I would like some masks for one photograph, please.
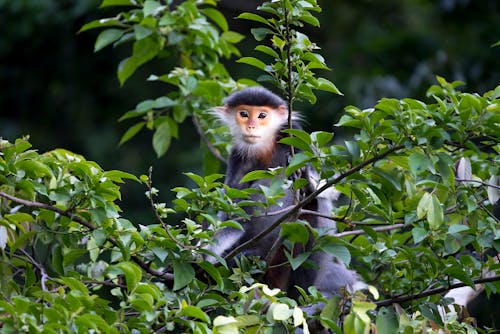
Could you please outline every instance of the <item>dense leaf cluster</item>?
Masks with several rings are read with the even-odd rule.
[[[161,330],[204,332],[216,331],[234,333],[238,328],[275,330],[283,326],[304,326],[302,311],[279,291],[258,284],[263,262],[242,258],[237,268],[229,269],[221,257],[221,267],[204,260],[204,245],[212,242],[213,232],[225,226],[239,227],[238,220],[247,218],[241,207],[256,204],[243,200],[255,189],[237,190],[222,185],[219,175],[203,177],[187,174],[197,185],[193,188],[176,188],[177,197],[172,208],[160,203],[153,203],[157,219],[147,226],[137,225],[120,217],[120,184],[125,180],[140,181],[135,176],[119,171],[105,171],[97,164],[65,150],[57,150],[41,154],[32,149],[25,138],[12,143],[3,140],[0,149],[1,244],[3,254],[1,291],[2,327],[6,332],[76,332],[89,331],[122,332]],[[356,140],[340,145],[331,145],[332,133],[308,133],[296,131],[286,142],[305,150],[295,156],[286,172],[291,173],[308,162],[318,168],[326,182],[317,192],[333,186],[349,198],[347,205],[338,207],[332,219],[336,219],[341,231],[334,237],[317,232],[316,249],[329,252],[348,263],[352,255],[363,278],[378,290],[383,300],[376,301],[363,295],[354,296],[350,313],[344,318],[344,330],[354,333],[363,332],[370,323],[418,332],[430,319],[436,327],[461,328],[453,311],[444,319],[438,316],[437,305],[450,303],[433,296],[423,299],[427,290],[442,287],[444,292],[456,282],[472,286],[498,267],[490,251],[498,252],[498,218],[492,214],[492,206],[499,197],[498,135],[500,88],[483,95],[456,92],[454,85],[440,79],[442,85],[430,87],[429,93],[437,102],[430,104],[414,100],[383,100],[371,111],[349,107],[338,125],[359,128]],[[282,233],[289,243],[304,243],[304,222],[284,224]],[[338,331],[339,299],[330,302],[321,315],[323,325]],[[406,305],[406,310],[387,308],[375,315],[372,311],[378,305],[391,305],[396,302]],[[307,304],[322,297],[310,289],[298,302]],[[149,197],[156,194],[149,177],[142,176]],[[488,293],[497,293],[498,285],[493,280],[483,285]],[[234,219],[219,221],[218,211],[225,211]],[[291,258],[292,265],[297,266],[307,259]],[[268,171],[266,175],[251,174],[247,178],[272,177]],[[295,184],[280,185],[300,187],[303,183],[296,179]],[[405,304],[411,298],[421,300],[417,303]],[[284,219],[292,208],[276,218]],[[279,201],[279,190],[274,201]]]
[[[500,194],[499,165],[500,86],[482,95],[458,91],[460,84],[437,77],[438,84],[428,89],[428,102],[411,99],[383,99],[370,110],[349,106],[336,126],[355,130],[352,140],[336,142],[333,133],[289,129],[281,142],[298,149],[286,168],[248,173],[244,181],[271,177],[270,187],[238,190],[222,184],[222,175],[185,173],[194,186],[173,188],[176,198],[171,205],[157,201],[158,191],[154,186],[151,173],[139,177],[118,170],[106,171],[95,162],[63,149],[42,153],[32,149],[27,138],[0,142],[0,294],[0,326],[3,332],[56,333],[148,333],[152,332],[197,333],[285,333],[298,328],[310,332],[301,307],[323,300],[326,307],[314,317],[325,327],[336,333],[406,333],[437,332],[440,328],[452,332],[477,332],[470,319],[459,323],[459,309],[441,295],[453,287],[479,285],[489,294],[498,292],[499,219],[497,214]],[[178,64],[165,74],[149,78],[169,83],[174,89],[165,96],[141,102],[121,119],[140,119],[123,136],[124,143],[145,127],[154,130],[153,145],[158,155],[165,154],[172,137],[178,136],[178,125],[191,115],[210,151],[223,157],[227,146],[222,127],[213,124],[207,109],[220,103],[226,91],[252,81],[233,81],[219,60],[240,53],[234,46],[243,36],[230,31],[223,15],[215,9],[216,1],[186,1],[174,6],[173,1],[103,0],[102,7],[121,6],[122,11],[114,17],[89,23],[81,29],[103,28],[94,48],[132,42],[132,54],[119,65],[118,76],[123,84],[137,68],[153,58],[175,58]],[[267,266],[263,259],[237,257],[251,242],[240,246],[223,258],[206,250],[217,230],[229,226],[241,229],[241,222],[249,218],[245,206],[261,207],[261,213],[276,218],[271,228],[280,228],[286,247],[308,243],[310,232],[315,238],[312,251],[326,251],[357,270],[369,288],[327,300],[312,287],[301,291],[297,301],[259,282]],[[269,44],[257,46],[257,51],[273,58],[269,65],[256,58],[243,57],[239,60],[267,72],[262,78],[281,88],[290,105],[296,99],[315,100],[313,89],[338,92],[332,82],[316,77],[312,70],[327,68],[315,45],[300,30],[303,24],[319,25],[313,13],[321,10],[315,1],[284,0],[267,2],[259,8],[265,15],[245,13],[239,17],[265,25],[252,31],[259,42],[269,37]],[[305,221],[289,221],[317,196],[334,188],[342,194],[342,201],[331,214],[339,229],[335,235],[311,228]],[[123,181],[142,183],[153,213],[139,223],[123,219],[120,206],[121,188]],[[293,206],[269,213],[268,206],[277,204],[285,191],[302,189],[307,182],[295,173],[308,164],[317,170],[321,178],[316,191]],[[311,253],[287,257],[293,269],[306,264]],[[267,200],[254,202],[249,196],[259,191]],[[238,266],[231,268],[226,263],[232,258]],[[280,179],[283,172],[294,179]]]

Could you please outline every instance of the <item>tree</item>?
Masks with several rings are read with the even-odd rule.
[[[41,154],[32,149],[27,138],[0,142],[0,245],[2,249],[0,319],[4,332],[194,332],[199,333],[280,332],[306,326],[300,307],[324,298],[311,288],[297,302],[258,281],[266,264],[258,260],[241,258],[237,268],[228,268],[221,257],[219,267],[203,260],[206,245],[212,242],[213,233],[224,226],[235,226],[246,216],[238,200],[249,193],[222,186],[221,177],[208,168],[206,177],[186,172],[194,187],[176,187],[173,205],[157,202],[152,173],[138,177],[118,170],[105,171],[96,163],[62,149]],[[425,331],[476,332],[471,321],[458,322],[458,309],[440,295],[454,287],[482,285],[489,295],[499,287],[497,273],[498,229],[499,171],[500,86],[482,95],[458,91],[459,84],[437,76],[437,84],[428,89],[428,101],[383,99],[370,110],[349,106],[336,126],[355,129],[353,139],[332,143],[334,133],[291,131],[286,143],[301,150],[286,169],[288,175],[308,163],[316,168],[325,182],[311,197],[333,186],[346,197],[345,204],[336,208],[331,217],[339,225],[339,233],[332,237],[315,230],[317,248],[328,252],[356,268],[371,288],[348,297],[351,308],[344,308],[345,298],[332,298],[317,318],[334,332],[365,333],[421,332]],[[124,143],[146,127],[153,131],[153,147],[158,155],[167,154],[170,138],[180,136],[177,125],[190,117],[203,139],[208,163],[224,159],[228,144],[222,128],[214,127],[207,110],[219,104],[227,92],[253,81],[232,79],[220,58],[240,55],[235,44],[244,37],[229,30],[225,17],[215,8],[216,1],[184,1],[177,5],[155,1],[103,0],[102,6],[124,6],[116,16],[87,23],[82,29],[104,28],[96,40],[96,50],[112,44],[133,43],[131,56],[120,62],[117,75],[123,84],[138,67],[156,57],[175,59],[167,74],[149,77],[170,84],[170,94],[142,102],[120,119],[137,121],[122,137]],[[263,58],[241,57],[238,61],[265,71],[260,79],[278,87],[291,105],[299,99],[314,103],[316,89],[339,93],[333,82],[317,77],[313,70],[327,68],[315,45],[302,30],[303,25],[319,25],[314,14],[321,9],[314,1],[271,1],[262,5],[259,13],[244,13],[239,17],[259,24],[252,32]],[[151,224],[143,225],[123,219],[118,203],[122,181],[143,183],[153,212]],[[308,197],[276,218],[276,227],[286,225],[288,242],[299,242],[304,225],[286,219],[303,207]],[[227,212],[231,220],[219,221],[218,211]],[[251,177],[269,177],[270,172],[256,172]],[[305,185],[300,180],[289,185],[295,189]],[[280,201],[278,194],[269,200]]]

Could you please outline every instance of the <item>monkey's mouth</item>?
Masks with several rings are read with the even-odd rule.
[[[261,137],[256,135],[246,135],[245,134],[244,139],[247,143],[255,143],[259,141]]]

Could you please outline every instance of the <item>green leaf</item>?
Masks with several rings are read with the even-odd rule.
[[[436,229],[443,223],[444,219],[443,209],[439,200],[435,195],[431,195],[432,201],[431,199],[431,204],[428,209],[427,216],[427,221],[428,221],[431,228]]]
[[[300,20],[315,27],[319,27],[320,25],[320,23],[318,19],[312,15],[307,12],[304,12],[304,14],[300,16]]]
[[[145,38],[149,36],[153,33],[153,31],[150,27],[142,26],[144,25],[140,25],[136,24],[138,25],[134,25],[133,29],[134,31],[134,35],[136,40],[140,40]]]
[[[267,314],[268,319],[274,322],[275,321],[285,321],[291,317],[293,313],[293,310],[289,308],[289,306],[283,303],[272,303],[269,308]]]
[[[273,33],[274,32],[267,28],[255,28],[251,29],[251,32],[254,37],[256,41],[261,41],[265,39],[267,35],[272,35]]]
[[[421,219],[426,216],[428,212],[431,205],[432,198],[430,194],[428,193],[424,193],[424,194],[421,198],[417,206],[417,215],[418,219]]]
[[[152,36],[136,41],[133,46],[133,53],[131,57],[125,59],[119,64],[118,71],[118,77],[121,85],[135,72],[138,67],[152,59],[157,55],[160,50],[160,45],[158,40],[153,36]]]
[[[136,2],[132,0],[103,0],[100,6],[100,8],[112,6],[136,6]]]
[[[123,273],[125,277],[127,288],[129,292],[132,292],[139,282],[141,281],[142,277],[142,271],[135,263],[131,262],[125,262],[118,263],[115,268],[119,268]]]
[[[175,291],[181,289],[187,285],[193,280],[195,276],[195,272],[193,268],[190,263],[186,262],[175,261],[173,263],[174,283],[173,290]]]
[[[36,177],[40,177],[47,176],[51,177],[53,174],[51,170],[48,166],[41,162],[33,159],[28,159],[24,160],[16,161],[15,165],[17,169],[21,169],[25,171],[28,175],[32,175]]]
[[[5,217],[8,220],[12,222],[19,223],[33,223],[34,221],[34,219],[32,215],[26,213],[18,212],[19,213],[10,214],[6,214]]]
[[[267,65],[260,60],[256,58],[252,57],[243,57],[236,61],[239,63],[242,63],[250,65],[258,68],[262,70],[265,70],[266,66]]]
[[[111,27],[120,27],[122,26],[121,22],[117,19],[113,18],[106,18],[108,19],[103,19],[95,20],[84,25],[78,32],[79,33],[92,29],[98,28]]]
[[[285,252],[285,254],[289,262],[292,269],[292,270],[296,270],[298,268],[311,256],[311,252],[304,252],[300,253],[295,257],[292,256],[289,252]]]
[[[236,32],[232,31],[224,31],[221,35],[221,39],[234,44],[238,43],[245,38],[245,36]]]
[[[353,164],[354,163],[358,161],[359,161],[361,153],[360,147],[356,141],[345,141],[346,147],[351,156]]]
[[[66,267],[70,265],[74,264],[75,261],[82,256],[88,253],[87,249],[80,249],[77,248],[73,249],[69,249],[68,251],[64,251],[63,258],[63,266]]]
[[[137,181],[139,181],[137,177],[134,175],[130,173],[118,170],[111,170],[102,173],[102,177],[112,180],[114,182],[123,183],[123,179],[127,179]]]
[[[172,136],[169,121],[164,121],[157,127],[155,132],[153,136],[153,147],[158,157],[160,157],[166,153],[170,145]]]
[[[278,59],[280,58],[278,54],[275,50],[268,46],[263,45],[259,45],[254,49],[268,55],[276,59]]]
[[[308,155],[304,153],[301,152],[294,154],[288,166],[287,166],[285,174],[287,177],[291,175],[297,170],[301,168],[307,164],[311,159],[309,155]]]
[[[190,305],[183,307],[179,313],[180,316],[185,316],[201,320],[206,323],[210,323],[210,317],[198,307]]]
[[[236,17],[239,19],[243,19],[255,21],[270,26],[270,24],[267,19],[266,19],[259,15],[252,13],[243,13]]]
[[[94,48],[94,52],[97,52],[105,47],[110,44],[115,42],[117,40],[124,34],[124,30],[118,29],[106,29],[99,34],[96,40]]]
[[[205,261],[197,264],[204,270],[205,270],[216,283],[222,290],[224,286],[221,274],[218,270],[212,263]]]
[[[144,16],[149,16],[153,14],[161,5],[161,4],[159,1],[147,0],[144,2],[143,9]]]
[[[387,173],[383,170],[375,167],[375,168],[372,169],[373,174],[374,173],[394,187],[397,191],[402,191],[401,182],[393,176]]]
[[[225,17],[224,16],[221,12],[213,8],[203,8],[205,9],[201,9],[201,12],[215,22],[224,32],[228,31],[228,24]]]
[[[294,243],[298,242],[304,244],[308,243],[309,237],[309,233],[308,229],[304,223],[300,222],[288,222],[290,223],[285,223],[281,225],[281,230],[280,232],[282,237]]]
[[[377,333],[384,334],[398,333],[399,324],[398,317],[393,310],[389,308],[384,307],[379,310],[377,315],[376,322]]]
[[[132,138],[145,126],[146,122],[140,122],[130,127],[125,133],[122,137],[119,143],[120,146]]]
[[[266,178],[270,178],[274,177],[275,174],[269,171],[265,170],[256,170],[246,174],[241,180],[240,183],[244,183],[262,179]]]
[[[219,315],[214,319],[213,324],[218,334],[239,334],[238,323],[238,321],[232,316],[227,317],[225,316]]]
[[[80,315],[75,318],[75,323],[80,332],[93,332],[110,333],[110,327],[106,321],[103,318],[96,314],[90,313]],[[82,330],[84,329],[92,329],[95,331]]]
[[[311,139],[316,143],[318,147],[322,147],[325,146],[333,139],[334,135],[334,133],[321,131],[311,132]]]
[[[330,81],[324,78],[318,78],[317,81],[316,89],[325,91],[333,93],[339,95],[343,95],[337,87]]]
[[[347,265],[351,262],[351,255],[348,249],[339,242],[338,239],[332,236],[323,236],[317,241],[318,247],[327,253],[337,258]]]
[[[418,227],[416,227],[412,229],[412,236],[416,244],[419,243],[424,240],[427,236],[427,230],[423,229],[425,228]]]
[[[90,294],[86,286],[80,281],[72,277],[60,277],[62,278],[57,279],[63,282],[61,283],[65,285],[72,291],[78,291],[86,295]]]
[[[409,157],[408,163],[411,171],[414,176],[418,175],[422,172],[426,170],[432,170],[433,168],[432,164],[428,156],[418,152],[413,152]]]

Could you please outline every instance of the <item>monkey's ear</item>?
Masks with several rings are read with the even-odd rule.
[[[229,107],[228,109],[227,105],[223,105],[225,106],[218,106],[213,108],[213,112],[217,113],[218,114],[223,115],[229,111]]]
[[[281,105],[277,108],[277,112],[281,115],[287,115],[288,113],[288,107],[287,109],[286,105]]]

